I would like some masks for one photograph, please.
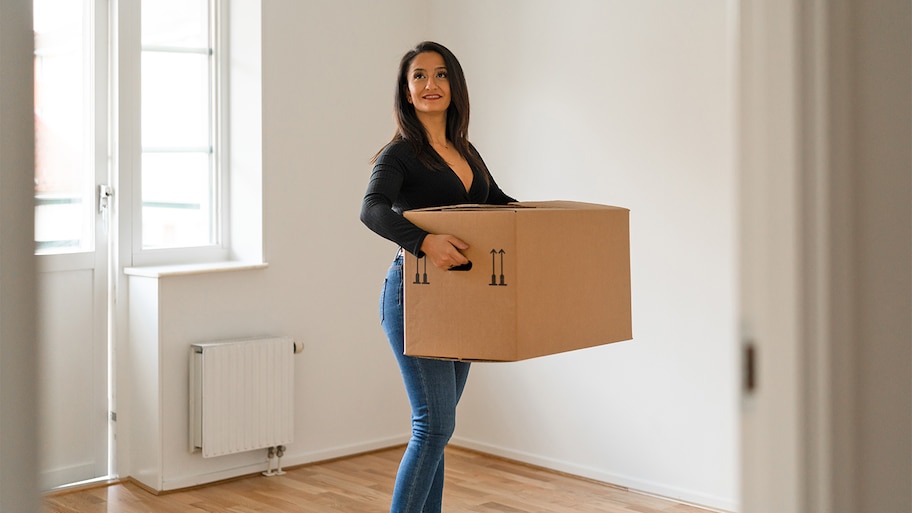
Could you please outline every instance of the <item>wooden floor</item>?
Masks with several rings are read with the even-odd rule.
[[[42,513],[307,513],[384,513],[388,511],[394,479],[402,447],[290,469],[285,475],[273,477],[254,476],[203,487],[155,496],[129,482],[110,486],[50,494],[44,497]],[[448,448],[446,453],[447,475],[444,500],[444,512],[452,513],[707,513],[702,509],[627,491],[621,488],[574,477],[458,448]]]

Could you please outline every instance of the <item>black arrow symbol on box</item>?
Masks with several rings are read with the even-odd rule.
[[[504,278],[503,269],[504,265],[503,258],[505,252],[502,248],[498,251],[492,248],[491,252],[492,258],[492,270],[491,281],[490,286],[506,286]],[[499,252],[500,256],[500,282],[499,284],[497,278],[496,261],[496,256]]]
[[[496,250],[492,249],[490,252],[492,256],[492,270],[491,281],[490,286],[497,286],[496,271]]]
[[[416,272],[414,284],[429,284],[427,277],[427,261],[426,256],[419,258],[416,262]],[[424,264],[423,283],[421,280],[419,265],[423,260]]]
[[[500,269],[501,269],[499,286],[506,286],[506,284],[504,278],[504,262],[503,260],[505,251],[502,249],[499,251],[501,263]]]

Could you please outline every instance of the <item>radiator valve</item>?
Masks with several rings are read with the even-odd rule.
[[[286,448],[283,445],[267,448],[267,470],[261,474],[268,477],[279,475],[284,475],[285,473],[282,469],[281,460],[284,454]],[[274,470],[272,466],[274,457],[277,461],[277,465]]]

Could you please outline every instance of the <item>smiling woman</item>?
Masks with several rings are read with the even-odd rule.
[[[436,52],[425,52],[417,55],[410,66],[408,73],[408,92],[407,101],[414,107],[416,116],[425,127],[434,125],[445,126],[447,112],[451,102],[447,68],[442,55]],[[473,173],[468,163],[444,135],[429,133],[430,144],[448,166],[460,179],[464,187],[468,192],[473,181]]]
[[[392,262],[382,289],[382,325],[399,366],[412,409],[412,435],[398,470],[390,511],[406,513],[437,513],[441,512],[444,477],[444,450],[454,430],[456,408],[466,383],[470,363],[418,358],[404,355],[402,287],[402,251],[408,251],[444,269],[468,263],[461,251],[469,248],[465,242],[449,234],[431,234],[419,228],[403,217],[403,212],[414,208],[470,203],[504,204],[515,200],[499,189],[477,151],[468,141],[469,103],[465,79],[459,62],[447,48],[432,42],[424,42],[405,54],[400,64],[394,105],[398,129],[392,140],[374,158],[374,167],[362,206],[361,220],[376,233],[400,245],[401,251]]]
[[[434,116],[445,115],[446,111],[450,104],[450,90],[447,69],[443,57],[437,52],[424,52],[415,57],[408,71],[408,93],[407,101],[414,106],[418,117],[424,123],[428,122]],[[432,141],[432,145],[446,144],[446,141]]]

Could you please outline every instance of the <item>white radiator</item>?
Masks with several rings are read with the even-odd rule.
[[[190,392],[190,431],[191,451],[201,450],[205,458],[290,444],[293,440],[294,410],[294,372],[293,357],[296,350],[294,339],[287,337],[272,337],[197,344],[191,347]]]

